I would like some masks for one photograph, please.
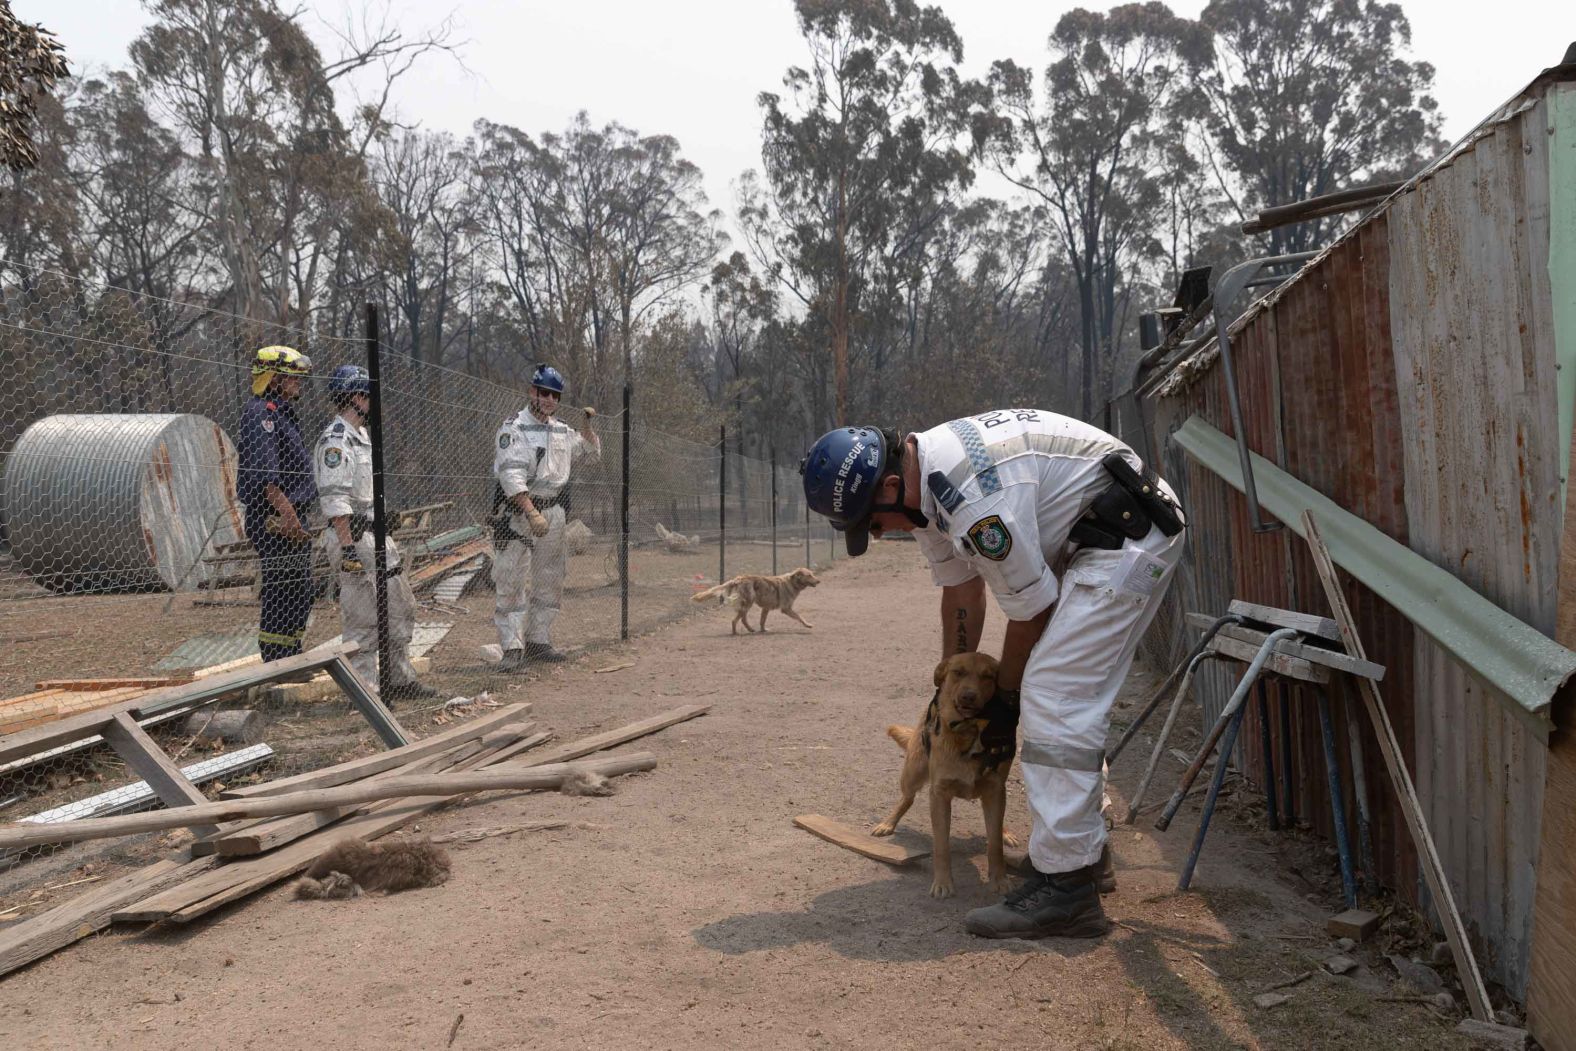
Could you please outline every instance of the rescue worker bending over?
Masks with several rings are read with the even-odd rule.
[[[372,448],[365,426],[370,406],[370,376],[361,366],[343,365],[329,379],[329,394],[339,413],[320,435],[312,455],[320,504],[331,530],[330,551],[337,549],[339,597],[343,638],[360,645],[349,661],[360,678],[375,690],[379,683],[373,516],[373,481]],[[392,537],[386,543],[388,627],[391,659],[390,696],[382,698],[386,704],[398,698],[435,698],[438,692],[418,682],[408,654],[415,623],[416,602]]]
[[[268,346],[257,350],[251,370],[251,397],[242,410],[238,431],[238,496],[245,506],[245,530],[259,557],[261,586],[258,642],[263,661],[269,662],[300,654],[314,595],[311,576],[312,538],[303,521],[317,495],[310,460],[292,404],[299,395],[312,366],[309,357],[288,346]]]
[[[913,531],[941,589],[942,655],[976,649],[983,629],[987,586],[1008,619],[998,685],[1021,708],[1022,773],[1032,819],[1028,879],[1000,904],[968,912],[965,929],[983,937],[1100,936],[1109,929],[1100,901],[1100,863],[1107,837],[1101,810],[1104,782],[1104,747],[1111,708],[1181,556],[1184,523],[1168,485],[1144,473],[1140,458],[1120,440],[1080,421],[1043,410],[1002,409],[954,421],[904,438],[870,427],[835,429],[816,442],[801,467],[808,504],[843,532],[850,556],[864,554],[870,536],[889,530]]]
[[[583,426],[579,435],[556,417],[564,391],[564,379],[556,369],[541,363],[534,372],[527,407],[500,428],[496,436],[495,464],[493,577],[496,595],[494,620],[503,652],[502,669],[516,670],[531,662],[560,662],[566,657],[551,645],[551,628],[558,614],[567,567],[566,521],[570,508],[570,477],[575,466],[597,462],[602,446],[591,425],[596,410],[586,406]]]

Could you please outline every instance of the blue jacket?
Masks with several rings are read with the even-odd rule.
[[[260,523],[272,512],[264,494],[264,487],[271,483],[279,487],[294,506],[300,509],[314,501],[317,495],[309,450],[303,440],[298,420],[289,402],[285,399],[265,395],[252,397],[242,411],[237,442],[239,458],[238,497],[247,507],[248,534],[254,534],[253,523]]]

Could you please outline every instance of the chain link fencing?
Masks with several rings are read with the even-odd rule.
[[[360,334],[333,338],[14,265],[0,265],[0,359],[11,393],[0,407],[0,738],[137,698],[142,692],[261,662],[258,635],[278,636],[281,612],[306,620],[300,643],[309,649],[342,635],[340,542],[318,510],[302,515],[314,542],[283,549],[280,537],[251,535],[238,489],[253,356],[260,345],[285,344],[309,352],[314,369],[294,407],[308,452],[337,414],[323,382],[339,364],[368,365],[368,341]],[[575,659],[696,610],[692,596],[727,575],[782,572],[835,558],[834,535],[821,518],[808,519],[794,461],[774,464],[727,448],[677,439],[605,406],[592,425],[601,440],[600,457],[576,464],[563,538],[566,554],[561,610],[551,627],[551,643]],[[511,699],[511,685],[551,675],[550,664],[505,671],[494,613],[493,465],[499,427],[526,406],[526,390],[414,359],[398,347],[382,347],[379,359],[386,508],[400,567],[389,594],[406,587],[412,600],[411,666],[436,697],[392,704],[409,737],[417,738]],[[336,687],[322,675],[312,682],[262,687],[192,711],[174,710],[144,725],[156,742],[211,797],[224,787],[301,773],[385,747]],[[0,764],[0,821],[101,816],[161,805],[111,748],[92,742]],[[119,871],[154,858],[184,835],[164,833],[0,855],[0,922],[27,917]],[[234,734],[215,737],[213,715],[218,711],[258,713]],[[311,569],[263,587],[268,557]],[[559,416],[578,430],[584,417],[566,401]],[[628,508],[627,574],[623,569],[622,520]]]

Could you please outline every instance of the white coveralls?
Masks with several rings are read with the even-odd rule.
[[[516,509],[509,515],[512,530],[528,540],[513,539],[494,553],[493,574],[496,595],[494,620],[503,650],[522,649],[527,643],[549,645],[551,628],[559,612],[564,581],[567,572],[566,509],[553,503],[564,491],[574,467],[600,459],[600,440],[594,434],[590,442],[558,418],[543,424],[526,407],[497,431],[494,473],[507,498],[525,492],[550,525],[546,536],[532,537],[527,517]]]
[[[1095,498],[1114,482],[1100,460],[1116,451],[1137,469],[1141,459],[1117,438],[1075,419],[1040,410],[1004,409],[950,422],[917,435],[922,511],[932,524],[915,532],[938,586],[958,585],[982,576],[1008,619],[1028,621],[1054,604],[1056,608],[1028,658],[1021,686],[1022,769],[1032,820],[1029,855],[1037,871],[1066,873],[1097,862],[1107,835],[1101,813],[1105,779],[1104,748],[1112,705],[1127,675],[1140,640],[1157,611],[1181,554],[1184,532],[1168,538],[1158,528],[1115,551],[1070,544],[1067,534]]]
[[[314,448],[313,463],[321,510],[329,519],[354,513],[371,520],[373,507],[372,449],[367,431],[338,416],[324,429]],[[355,544],[364,568],[360,573],[338,572],[339,597],[343,638],[361,646],[349,661],[360,678],[375,689],[378,683],[378,652],[374,538],[370,527]],[[397,546],[391,538],[387,542],[387,564],[391,574],[387,579],[388,626],[392,659],[391,686],[402,686],[414,682],[417,676],[407,654],[414,630],[416,601],[404,573],[392,574],[401,566]],[[335,530],[324,530],[324,542],[332,564],[337,566],[342,545]]]

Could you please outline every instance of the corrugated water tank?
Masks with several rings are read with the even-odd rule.
[[[214,568],[202,563],[202,553],[243,538],[242,511],[236,499],[236,450],[224,431],[213,421],[195,414],[64,414],[42,418],[26,429],[5,461],[4,511],[13,557],[18,567],[51,591],[74,592],[129,588],[196,589],[217,575]]]

